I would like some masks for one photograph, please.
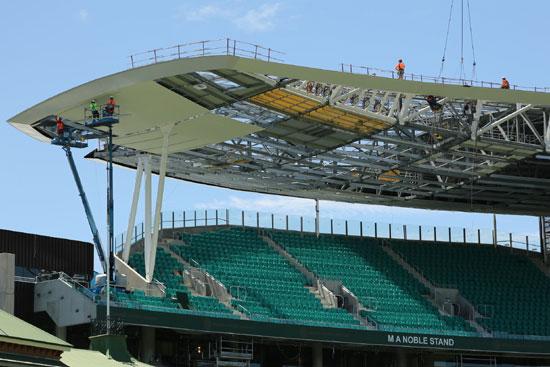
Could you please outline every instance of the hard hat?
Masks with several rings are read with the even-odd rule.
[[[95,103],[97,101],[94,99],[92,99],[91,102]]]

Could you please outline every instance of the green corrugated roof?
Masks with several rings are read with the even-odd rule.
[[[58,350],[66,350],[72,346],[68,343],[32,325],[0,309],[0,340],[17,344],[29,345]]]
[[[69,367],[75,366],[82,367],[95,367],[99,366],[112,367],[132,366],[141,367],[151,366],[140,362],[133,359],[131,363],[123,363],[109,358],[100,352],[96,351],[77,349],[72,349],[68,351],[65,351],[62,355],[61,361]]]

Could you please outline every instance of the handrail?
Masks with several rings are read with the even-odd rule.
[[[269,61],[282,62],[283,52],[259,45],[247,42],[235,40],[228,38],[190,42],[162,48],[157,48],[132,54],[128,56],[131,68],[177,59],[217,55],[224,55],[239,56],[258,60]]]
[[[501,88],[501,84],[499,83],[459,78],[441,77],[437,77],[420,74],[406,73],[403,79],[408,80],[424,82],[429,82],[437,84],[450,85],[458,85],[466,87],[499,88]],[[340,66],[340,71],[345,73],[360,74],[396,79],[398,78],[397,72],[393,70],[383,69],[367,66],[363,66],[341,63]],[[515,90],[530,91],[547,93],[550,92],[550,87],[531,87],[512,84],[509,89]]]
[[[493,230],[488,228],[475,228],[438,226],[388,223],[364,221],[360,219],[338,219],[321,217],[320,233],[328,235],[344,235],[354,237],[372,237],[382,239],[395,239],[446,242],[468,245],[489,245],[494,246]],[[264,230],[287,230],[292,232],[315,233],[314,218],[280,214],[254,212],[234,209],[215,210],[185,211],[164,213],[160,229],[180,229],[210,226],[215,227],[235,226],[252,228],[259,231]],[[534,234],[526,234],[503,232],[498,231],[498,242],[496,247],[517,250],[525,250],[531,253],[540,253],[539,236]],[[142,223],[134,227],[132,235],[132,245],[142,239],[145,231]],[[123,233],[115,238],[115,249],[119,252],[127,234]],[[195,266],[200,267],[199,263],[194,259],[188,259],[192,265],[195,260]],[[400,230],[404,226],[406,230]],[[512,238],[512,246],[509,245]]]

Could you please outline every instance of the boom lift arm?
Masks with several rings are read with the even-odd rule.
[[[97,227],[90,208],[89,203],[79,176],[72,154],[71,149],[69,145],[66,145],[61,148],[65,151],[68,162],[76,184],[86,215],[93,237],[93,241],[100,261],[104,272],[106,273],[108,270],[104,251],[102,246]]]

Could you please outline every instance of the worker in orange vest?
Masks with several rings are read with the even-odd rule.
[[[113,115],[115,111],[116,103],[113,96],[110,96],[105,106],[105,115],[110,116],[112,116]]]
[[[64,124],[62,119],[60,116],[56,116],[56,132],[59,137],[63,136],[64,130]]]
[[[397,65],[396,63],[395,70],[397,71],[398,79],[402,79],[404,78],[405,68],[405,64],[404,64],[402,59],[399,59]]]
[[[508,80],[504,77],[502,79],[501,88],[504,89],[510,89],[510,85]]]

